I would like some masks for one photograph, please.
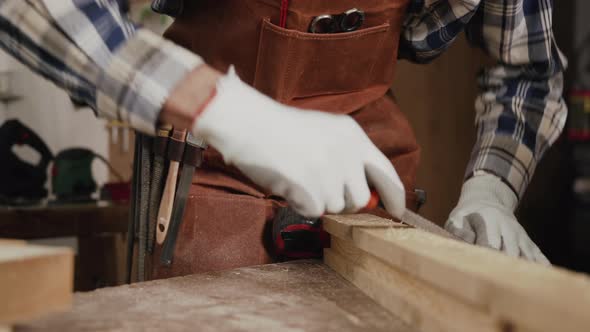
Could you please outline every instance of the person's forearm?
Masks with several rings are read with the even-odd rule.
[[[53,82],[75,99],[88,105],[101,117],[128,122],[133,128],[152,134],[158,120],[168,121],[179,126],[189,126],[201,104],[209,96],[216,81],[214,71],[203,64],[198,56],[148,31],[135,28],[119,10],[118,2],[112,1],[78,0],[0,0],[0,46],[29,68]]]
[[[427,63],[433,60],[437,57],[449,47],[451,42],[457,38],[464,31],[462,27],[468,23],[475,14],[480,2],[479,0],[463,0],[459,1],[442,1],[434,2],[414,1],[409,5],[403,25],[400,40],[398,58],[407,60],[417,63]]]
[[[535,65],[515,66],[499,65],[485,71],[478,80],[483,91],[477,98],[476,107],[477,140],[466,173],[467,179],[481,171],[493,174],[501,178],[516,194],[520,199],[531,179],[537,163],[562,132],[567,114],[567,107],[562,97],[563,77],[561,69],[544,65]]]
[[[209,77],[197,78],[202,74],[206,76],[207,70],[194,70],[203,64],[200,57],[144,29],[137,29],[124,13],[120,13],[118,3],[114,1],[80,0],[42,0],[63,32],[98,65],[101,71],[101,77],[95,82],[96,90],[96,108],[98,114],[129,122],[135,128],[144,132],[152,133],[158,120],[165,120],[177,126],[188,126],[193,115],[188,110],[188,103],[193,102],[193,110],[197,110],[201,95],[211,93],[207,88],[215,82],[201,83],[211,81]],[[163,108],[167,110],[162,117],[161,113]],[[187,89],[192,95],[186,94]]]
[[[192,71],[176,86],[166,101],[160,114],[159,121],[171,124],[176,127],[191,129],[198,115],[203,111],[207,104],[215,94],[217,82],[221,76],[221,73],[207,65],[203,64]]]
[[[91,62],[86,54],[76,47],[72,43],[62,32],[53,25],[49,15],[41,3],[21,0],[0,0],[0,47],[30,69],[51,81],[63,89],[76,100],[91,105],[95,104],[95,90],[91,82],[99,76],[99,68]]]
[[[487,69],[477,78],[481,92],[476,101],[477,140],[466,174],[467,179],[481,171],[493,174],[501,178],[520,198],[530,182],[537,164],[547,150],[558,137],[564,126],[567,114],[567,107],[562,97],[563,83],[563,72],[567,66],[567,61],[558,48],[553,35],[551,19],[553,0],[518,0],[499,3],[497,8],[485,5],[467,27],[467,36],[471,44],[479,46],[497,61],[497,65]]]

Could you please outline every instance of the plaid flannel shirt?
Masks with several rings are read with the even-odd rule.
[[[137,28],[121,10],[121,3],[116,0],[0,0],[0,46],[34,71],[49,79],[68,92],[73,99],[87,104],[101,117],[120,120],[143,132],[155,134],[155,125],[162,106],[174,87],[185,75],[202,62],[198,56],[144,29]]]
[[[552,0],[457,0],[412,0],[409,6],[400,45],[400,57],[421,63],[434,59],[447,48],[461,32],[465,31],[471,43],[482,48],[498,60],[497,65],[483,71],[477,81],[481,89],[475,104],[478,137],[466,173],[466,178],[481,172],[490,172],[502,178],[520,198],[530,181],[537,163],[562,130],[566,119],[567,109],[562,98],[563,72],[567,63],[556,46],[552,30]],[[201,59],[153,34],[133,26],[121,12],[119,0],[0,0],[0,45],[29,67],[53,81],[66,90],[73,98],[86,102],[101,116],[129,121],[133,127],[152,133],[161,106],[176,83],[190,70],[201,63]],[[183,0],[152,0],[154,10],[174,16],[183,10]]]
[[[567,65],[566,60],[557,47],[552,30],[552,0],[464,0],[456,1],[434,0],[412,0],[404,26],[400,48],[400,57],[419,63],[428,62],[443,52],[461,32],[465,31],[471,44],[480,47],[497,60],[497,64],[482,71],[477,80],[481,91],[475,102],[477,138],[465,176],[467,178],[482,172],[492,173],[500,177],[521,199],[531,179],[537,163],[562,132],[567,116],[567,107],[562,97],[563,73]]]

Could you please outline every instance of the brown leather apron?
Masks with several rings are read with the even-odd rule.
[[[185,9],[166,33],[166,37],[202,56],[208,64],[224,72],[233,64],[241,79],[280,102],[302,108],[349,114],[359,123],[374,143],[389,157],[399,174],[406,188],[414,188],[416,170],[419,159],[419,148],[409,124],[388,92],[392,82],[395,69],[400,31],[408,0],[292,0],[289,7],[286,29],[278,26],[281,0],[185,0]],[[172,267],[164,267],[159,264],[159,248],[153,256],[153,279],[267,263],[271,262],[270,225],[275,208],[282,203],[248,180],[235,169],[225,165],[217,152],[211,149],[206,152],[204,165],[195,174],[177,244]],[[354,32],[330,34],[307,34],[309,25],[314,17],[323,14],[340,14],[352,8],[359,8],[367,14],[362,28]],[[409,207],[416,202],[413,192],[408,192]]]

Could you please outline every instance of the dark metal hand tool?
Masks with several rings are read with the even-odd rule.
[[[136,134],[135,138],[133,163],[132,184],[132,193],[130,205],[130,210],[128,227],[127,238],[127,261],[126,278],[125,276],[126,283],[130,284],[132,278],[133,256],[138,216],[139,192],[139,181],[138,176],[141,167],[139,154],[141,148],[140,139]]]
[[[201,165],[203,158],[203,151],[207,147],[203,140],[189,134],[187,136],[183,159],[182,169],[172,211],[172,216],[164,243],[161,256],[161,263],[165,265],[171,265],[173,258],[178,233],[182,222],[189,191],[191,186],[195,168]]]
[[[408,209],[407,208],[402,218],[401,222],[413,227],[419,229],[442,236],[447,238],[454,239],[460,241],[464,241],[456,236],[452,234],[443,228],[432,222],[424,218]],[[379,207],[385,208],[384,207],[377,192],[373,190],[371,193],[371,197],[369,202],[365,208],[370,210]]]
[[[145,281],[145,274],[146,270],[145,266],[145,262],[147,250],[148,231],[149,215],[148,217],[149,203],[149,195],[151,184],[151,166],[152,162],[151,158],[152,138],[146,135],[137,133],[141,146],[139,154],[140,162],[140,167],[138,175],[139,183],[139,203],[137,205],[139,209],[138,218],[138,235],[139,240],[138,245],[138,261],[137,265],[138,281]]]
[[[341,14],[337,15],[325,14],[314,17],[310,24],[309,31],[311,33],[316,33],[321,34],[330,33],[351,32],[359,29],[363,24],[365,20],[365,15],[364,11],[353,8]]]

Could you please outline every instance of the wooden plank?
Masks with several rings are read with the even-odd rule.
[[[328,216],[324,218],[324,227],[331,234],[349,234],[345,239],[353,242],[355,246],[381,259],[393,267],[430,284],[503,321],[506,326],[542,331],[590,331],[590,316],[587,311],[590,306],[590,277],[553,267],[548,267],[509,257],[495,251],[447,239],[415,229],[407,228],[385,228],[353,227],[352,232],[346,224],[350,217],[344,216]]]
[[[73,274],[73,252],[69,249],[27,245],[16,243],[2,242],[0,248],[0,324],[8,325],[32,319],[49,313],[63,310],[70,307],[72,298]]]
[[[0,245],[26,245],[26,241],[22,240],[12,239],[8,239],[0,238]]]
[[[332,237],[331,249],[326,249],[324,255],[324,262],[380,304],[398,316],[411,326],[415,327],[424,332],[444,332],[503,331],[503,326],[489,315],[420,280],[393,268],[381,260],[357,248],[351,242]]]
[[[338,227],[330,227],[330,233],[341,238],[348,238],[352,236],[352,231],[354,227],[381,228],[388,228],[392,227],[399,228],[404,228],[409,227],[407,225],[372,215],[364,214],[352,214],[347,216],[347,218],[343,219],[339,219]]]

